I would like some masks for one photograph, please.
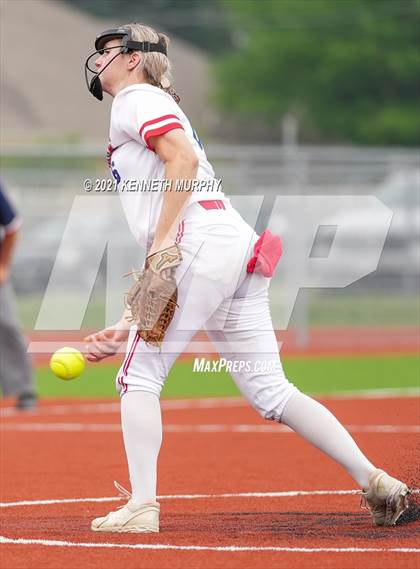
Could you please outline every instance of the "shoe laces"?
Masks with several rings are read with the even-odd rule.
[[[125,518],[129,511],[129,508],[127,508],[127,503],[124,503],[113,510],[106,515],[105,518],[108,522],[116,522],[120,520]],[[129,491],[116,481],[114,481],[114,486],[119,492],[119,497],[130,500],[131,498],[131,494]]]
[[[117,490],[119,491],[121,499],[122,498],[131,499],[132,495],[129,491],[116,481],[114,481],[114,485]]]
[[[115,487],[119,492],[119,497],[122,498],[129,500],[131,499],[131,494],[129,491],[116,481],[114,481],[114,485]],[[110,513],[119,513],[118,511],[126,507],[127,503],[117,507],[115,511]]]
[[[371,511],[367,501],[365,494],[362,491],[360,498],[360,502],[359,506],[361,510]]]

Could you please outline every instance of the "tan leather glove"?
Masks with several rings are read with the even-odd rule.
[[[177,304],[177,285],[174,274],[176,268],[183,261],[179,245],[176,244],[146,257],[145,267],[142,271],[134,272],[135,282],[127,294],[125,300],[126,306],[131,312],[131,321],[136,323],[140,337],[148,344],[160,347],[163,341],[166,332],[173,318]]]

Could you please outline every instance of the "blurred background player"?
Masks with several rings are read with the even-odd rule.
[[[21,220],[5,195],[3,188],[0,183],[0,384],[3,396],[16,396],[16,408],[22,410],[33,409],[37,405],[32,369],[25,342],[16,314],[13,290],[9,278],[13,253],[21,224]]]

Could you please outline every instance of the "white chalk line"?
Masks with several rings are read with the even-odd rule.
[[[41,405],[39,409],[26,412],[27,416],[46,414],[56,415],[71,414],[116,413],[120,413],[120,402],[104,402],[102,403],[86,403]],[[324,399],[367,399],[401,397],[418,397],[420,394],[420,389],[414,387],[394,388],[341,391],[324,393],[318,392],[309,393],[316,397]],[[209,397],[205,398],[179,399],[161,399],[161,406],[163,410],[178,410],[201,408],[238,407],[249,407],[249,403],[241,397]],[[22,414],[13,406],[5,406],[0,409],[0,418]]]
[[[354,495],[361,495],[361,490],[297,490],[270,492],[250,492],[232,493],[210,494],[181,494],[161,495],[157,496],[157,500],[185,500],[208,499],[248,498],[283,498],[307,496],[330,496],[335,495],[339,496]],[[127,498],[120,496],[112,497],[97,497],[56,499],[34,500],[27,500],[11,502],[0,502],[0,508],[47,505],[90,502],[94,503],[120,501]],[[420,489],[411,489],[412,494],[416,494],[420,493]]]
[[[237,433],[241,434],[254,433],[259,433],[290,434],[294,432],[284,425],[276,424],[263,424],[259,425],[247,424],[201,424],[197,425],[179,424],[167,424],[163,426],[163,430],[168,433],[201,433],[205,434],[220,433]],[[120,423],[55,423],[24,422],[26,423],[9,423],[0,425],[0,431],[18,432],[121,432],[121,427]],[[390,434],[407,433],[420,433],[420,425],[345,425],[346,429],[353,433],[386,433]]]
[[[189,500],[194,499],[231,498],[252,497],[259,498],[282,497],[308,496],[325,495],[340,495],[357,494],[361,492],[357,490],[312,490],[307,491],[303,490],[295,490],[291,491],[269,492],[224,493],[220,494],[187,494],[161,495],[156,498],[160,500],[182,499]],[[29,506],[46,505],[68,503],[91,502],[106,502],[123,500],[123,497],[117,496],[118,497],[59,499],[43,500],[8,502],[0,503],[0,508],[23,506]]]
[[[27,411],[27,415],[51,414],[52,415],[75,414],[112,413],[120,413],[120,402],[85,403],[50,405],[42,406],[38,409],[33,411]],[[249,406],[245,399],[238,397],[226,397],[222,398],[208,398],[186,399],[161,399],[161,408],[164,410],[180,410],[200,408],[241,407]],[[0,409],[0,417],[20,415],[23,413],[12,406],[5,406]]]
[[[326,393],[318,392],[312,394],[313,396],[321,398],[342,399],[373,399],[382,398],[405,397],[420,397],[420,387],[401,387],[399,388],[385,388],[358,390],[331,391]]]
[[[145,544],[139,543],[133,544],[111,543],[85,542],[76,542],[57,540],[35,539],[30,539],[20,538],[14,539],[4,536],[0,536],[0,544],[31,545],[35,545],[59,547],[94,548],[148,550],[166,550],[189,551],[239,552],[270,552],[293,553],[379,553],[384,552],[391,553],[420,553],[420,548],[397,547],[381,548],[377,547],[373,548],[353,547],[342,548],[334,547],[322,547],[318,548],[302,547],[262,546],[210,546],[188,545],[164,544]]]

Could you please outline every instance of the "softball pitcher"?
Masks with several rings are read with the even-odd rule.
[[[263,418],[283,423],[321,450],[346,469],[360,487],[377,525],[393,525],[406,508],[409,490],[405,484],[378,469],[366,458],[348,432],[324,406],[299,391],[284,375],[269,311],[268,285],[281,253],[280,239],[266,231],[259,237],[234,209],[219,187],[200,141],[179,104],[179,98],[171,86],[167,36],[145,25],[135,23],[102,32],[95,40],[95,51],[86,61],[86,79],[90,92],[101,101],[104,92],[113,97],[108,152],[109,167],[116,181],[129,226],[138,243],[148,251],[144,268],[136,274],[134,284],[127,297],[127,309],[116,325],[86,337],[89,361],[97,362],[116,353],[123,342],[127,340],[127,353],[116,379],[121,398],[122,428],[131,484],[131,494],[118,485],[128,498],[126,505],[92,522],[92,530],[106,532],[159,532],[159,505],[156,500],[157,462],[162,439],[160,393],[172,365],[197,331],[204,328],[218,351],[230,362],[267,360],[268,366],[232,366],[232,376],[244,396]],[[133,183],[152,179],[164,181],[173,191],[133,191]],[[174,191],[180,181],[187,187],[192,180],[200,180],[200,191]]]

